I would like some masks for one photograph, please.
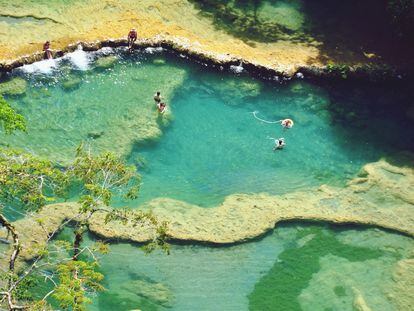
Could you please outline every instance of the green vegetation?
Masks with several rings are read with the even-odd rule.
[[[326,66],[326,69],[329,74],[334,74],[345,79],[348,77],[349,70],[349,66],[344,64],[333,64],[331,63]]]
[[[4,130],[7,134],[11,134],[14,130],[26,131],[26,123],[24,117],[18,113],[6,102],[4,98],[0,95],[0,124],[3,128]]]
[[[10,221],[6,218],[4,211],[0,208],[0,223],[9,233],[11,240],[7,271],[0,274],[0,306],[5,307],[9,310],[25,309],[44,310],[51,308],[46,301],[50,295],[55,299],[61,309],[76,310],[85,310],[85,304],[89,302],[88,294],[103,290],[101,283],[104,276],[96,270],[98,263],[94,252],[107,253],[109,248],[103,243],[98,243],[92,248],[82,245],[83,235],[87,228],[83,221],[97,211],[107,212],[106,222],[115,221],[129,222],[135,225],[145,223],[153,226],[157,233],[152,242],[145,246],[145,251],[151,251],[158,247],[168,252],[168,246],[165,242],[167,226],[166,222],[159,224],[152,214],[126,209],[112,210],[108,208],[114,195],[122,195],[129,200],[138,196],[140,178],[133,166],[126,165],[123,160],[111,153],[107,152],[100,155],[93,155],[90,149],[82,145],[77,149],[75,161],[66,167],[60,167],[46,159],[39,158],[27,153],[11,149],[0,149],[0,207],[11,204],[25,210],[36,210],[47,207],[47,203],[68,198],[68,194],[75,192],[80,198],[80,216],[67,221],[49,235],[48,243],[33,262],[27,266],[15,268],[22,246],[19,241],[19,234]],[[11,108],[5,100],[1,98],[0,120],[6,133],[11,133],[15,130],[25,130],[25,119]],[[46,264],[54,274],[45,278],[52,284],[51,290],[39,299],[31,295],[37,288],[36,276],[42,275],[39,267]],[[73,243],[59,241],[51,253],[50,246],[51,239],[70,222],[75,224]],[[53,255],[58,251],[70,255],[61,257]]]

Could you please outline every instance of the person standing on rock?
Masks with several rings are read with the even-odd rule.
[[[44,56],[45,59],[51,59],[53,58],[52,53],[50,47],[50,41],[46,41],[43,46]]]
[[[133,44],[134,44],[137,38],[137,32],[135,28],[132,28],[129,33],[128,36],[128,48],[131,53],[133,49]]]

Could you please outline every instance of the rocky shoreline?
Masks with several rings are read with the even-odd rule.
[[[250,75],[264,79],[279,82],[290,80],[294,78],[301,79],[306,78],[324,80],[362,80],[375,82],[388,81],[397,81],[403,78],[411,78],[412,74],[409,72],[403,72],[384,64],[373,64],[369,63],[365,64],[347,65],[343,64],[317,65],[314,64],[288,68],[284,66],[273,66],[251,61],[237,57],[229,53],[217,53],[206,50],[184,38],[180,38],[176,37],[172,39],[157,34],[154,38],[138,40],[135,44],[135,49],[155,48],[160,47],[173,53],[177,53],[188,58],[192,61],[224,70],[229,70],[234,66],[242,66]],[[63,57],[67,53],[74,52],[80,45],[84,51],[97,51],[106,47],[116,48],[121,47],[126,47],[128,44],[126,39],[108,39],[107,40],[88,42],[77,42],[68,46],[61,50],[54,50],[53,54],[55,58]],[[19,58],[0,63],[0,74],[11,71],[19,67],[43,60],[44,56],[44,52],[37,52],[32,54],[23,56]]]

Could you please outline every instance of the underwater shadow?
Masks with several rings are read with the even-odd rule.
[[[296,8],[298,1],[260,0],[236,0],[232,1],[206,0],[190,0],[200,11],[200,15],[212,19],[214,24],[217,29],[222,30],[244,41],[248,44],[254,46],[256,42],[275,42],[279,40],[287,40],[293,42],[308,42],[312,40],[301,30],[300,21],[295,21],[295,18],[301,18],[301,13]],[[276,20],[271,16],[275,14],[281,19]]]
[[[378,157],[375,161],[384,156],[393,163],[401,165],[410,165],[412,157],[403,154],[414,151],[414,137],[408,133],[414,133],[414,125],[409,116],[410,105],[414,102],[414,92],[409,82],[389,84],[352,82],[348,81],[334,81],[323,84],[323,88],[328,96],[329,104],[326,109],[329,114],[329,121],[335,134],[338,138],[337,143],[342,145],[344,152],[352,153],[357,152],[365,152],[366,148],[375,149]]]

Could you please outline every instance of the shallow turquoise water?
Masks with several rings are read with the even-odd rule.
[[[388,153],[412,148],[412,138],[398,134],[413,130],[411,125],[386,104],[397,99],[393,94],[379,88],[371,90],[356,86],[345,87],[335,92],[301,81],[283,85],[268,84],[248,78],[225,73],[221,75],[166,55],[140,54],[131,60],[119,55],[120,64],[105,70],[72,70],[69,62],[63,61],[60,67],[47,75],[32,73],[17,73],[30,80],[26,96],[8,99],[28,118],[29,134],[18,133],[8,137],[2,136],[2,141],[38,154],[63,161],[70,158],[81,141],[89,140],[94,147],[100,150],[110,150],[126,157],[130,162],[138,165],[143,176],[141,196],[137,203],[159,197],[170,197],[205,206],[213,206],[223,201],[224,196],[234,193],[251,193],[264,192],[280,194],[326,183],[340,184],[357,173],[363,164],[376,160]],[[161,126],[162,134],[160,138],[146,143],[137,143],[137,139],[146,133],[140,133],[143,124],[149,123],[149,132],[160,123],[152,101],[152,94],[158,89],[171,95],[167,99],[173,119],[168,127]],[[270,120],[290,118],[296,122],[294,128],[284,131],[279,125],[260,122],[253,117],[251,111],[259,111],[258,116]],[[273,140],[268,138],[284,137],[287,145],[283,151],[272,152]],[[93,60],[89,59],[79,63],[84,68]],[[75,87],[65,88],[66,81],[72,81]],[[374,104],[371,111],[370,100]]]
[[[66,59],[48,74],[17,72],[13,74],[28,79],[30,87],[24,97],[7,98],[28,119],[29,133],[1,137],[2,143],[20,147],[40,155],[63,161],[69,159],[77,144],[86,139],[98,150],[112,150],[138,166],[143,178],[141,197],[132,206],[159,197],[169,197],[206,207],[217,205],[229,194],[266,192],[276,194],[306,189],[326,183],[340,186],[356,174],[363,164],[403,150],[413,150],[413,137],[404,134],[413,132],[413,127],[395,107],[404,104],[407,95],[399,88],[379,86],[339,85],[322,87],[302,81],[291,82],[283,85],[261,82],[245,76],[216,72],[169,55],[138,54],[132,59],[117,53],[119,63],[107,69],[94,69],[93,57],[73,59],[75,66]],[[113,245],[111,254],[102,258],[102,269],[107,276],[105,284],[109,290],[96,297],[91,309],[107,310],[156,309],[166,307],[150,298],[143,298],[142,285],[130,282],[144,281],[152,286],[161,282],[173,297],[166,305],[174,310],[245,310],[249,308],[256,309],[255,301],[265,301],[270,310],[276,310],[274,304],[265,300],[273,295],[269,289],[278,290],[281,285],[277,273],[291,274],[278,265],[279,255],[293,262],[303,268],[307,278],[299,281],[294,277],[286,279],[290,297],[295,297],[295,305],[305,309],[309,302],[309,294],[318,289],[312,278],[315,274],[333,271],[336,256],[360,263],[357,269],[365,270],[365,260],[375,260],[376,273],[360,279],[352,274],[352,282],[372,296],[372,305],[385,305],[383,300],[376,300],[382,292],[369,292],[369,282],[388,282],[391,277],[390,265],[403,255],[403,247],[411,245],[408,238],[368,229],[368,237],[357,231],[342,232],[318,227],[303,233],[304,227],[286,226],[258,241],[231,247],[219,248],[173,245],[171,257],[157,253],[145,256],[133,246],[126,244]],[[167,99],[173,119],[168,125],[158,118],[153,106],[152,95],[158,89],[170,95]],[[346,311],[353,305],[350,286],[337,291],[347,293],[338,298],[329,294],[315,298],[312,305],[346,304]],[[253,117],[251,111],[259,111],[262,118],[276,120],[288,117],[295,121],[295,127],[285,132],[278,125],[261,123]],[[362,246],[374,250],[359,258],[343,255],[355,249],[352,241],[372,241],[377,234],[380,242]],[[302,247],[308,240],[318,247],[307,257],[302,258],[289,250]],[[267,137],[285,137],[287,145],[283,151],[272,152],[273,142]],[[137,142],[148,124],[148,131],[158,133],[155,139]],[[385,251],[390,245],[402,246],[389,254]],[[325,265],[314,264],[324,257]],[[341,236],[351,236],[345,244]],[[314,275],[307,270],[307,265],[311,266]],[[70,88],[63,85],[71,80]],[[340,286],[333,282],[327,286]],[[343,267],[350,266],[341,260]]]

